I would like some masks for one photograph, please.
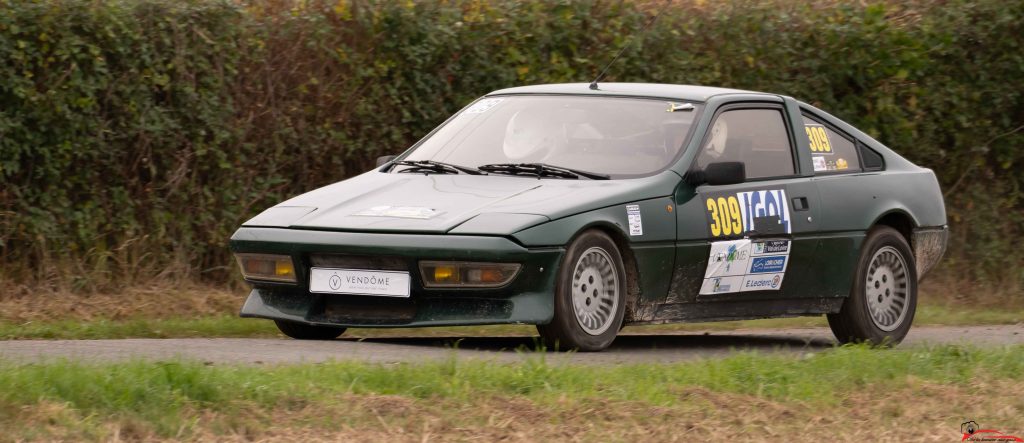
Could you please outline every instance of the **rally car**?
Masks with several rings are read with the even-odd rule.
[[[941,259],[947,240],[946,213],[934,172],[917,166],[858,129],[809,104],[782,95],[700,86],[612,83],[590,85],[583,83],[520,87],[496,91],[472,102],[399,156],[384,157],[368,172],[287,200],[244,223],[229,242],[245,278],[253,287],[240,315],[274,320],[284,335],[299,339],[334,339],[350,327],[408,327],[495,324],[535,324],[544,341],[562,349],[601,350],[609,346],[624,325],[825,315],[839,342],[898,343],[907,333],[914,317],[919,280]]]

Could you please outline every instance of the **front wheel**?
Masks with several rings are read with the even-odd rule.
[[[274,320],[279,330],[285,335],[294,339],[307,340],[333,340],[345,332],[346,328],[342,327],[318,326],[296,322],[281,320]]]
[[[857,342],[886,345],[895,345],[902,341],[908,333],[916,311],[917,291],[916,265],[912,251],[906,240],[897,230],[881,225],[869,231],[861,252],[853,286],[839,313],[827,315],[830,327],[840,343]]]
[[[559,269],[555,295],[554,316],[550,324],[536,326],[546,345],[564,350],[597,351],[607,348],[615,338],[622,325],[625,308],[626,281],[621,253],[609,236],[599,231],[587,231],[576,238],[569,247]]]

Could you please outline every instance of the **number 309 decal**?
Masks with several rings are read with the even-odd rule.
[[[712,236],[717,237],[723,235],[727,236],[744,232],[742,221],[742,216],[736,195],[727,197],[707,198],[707,209],[712,221],[710,225]]]
[[[809,139],[810,149],[812,153],[821,154],[832,154],[833,152],[832,147],[828,138],[824,125],[817,125],[809,124],[805,126],[805,131]]]
[[[712,237],[737,236],[755,230],[755,220],[767,217],[776,219],[786,234],[791,233],[789,211],[784,189],[741,192],[731,195],[708,196],[705,201],[708,216],[709,228]]]

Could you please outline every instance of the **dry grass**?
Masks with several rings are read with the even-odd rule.
[[[148,287],[139,286],[116,292],[102,292],[90,294],[79,294],[67,292],[55,292],[8,294],[0,293],[0,321],[19,322],[57,320],[121,320],[139,318],[160,319],[213,316],[237,313],[248,291],[243,289],[234,289],[196,284],[176,285],[165,284]]]
[[[247,289],[196,284],[175,285],[162,280],[149,287],[138,286],[120,291],[94,293],[9,291],[0,293],[0,336],[8,338],[113,338],[136,337],[257,336],[277,335],[270,322],[237,318],[237,313],[247,294]],[[1024,321],[1024,297],[1012,288],[991,289],[948,281],[940,275],[923,283],[916,324],[946,325],[1013,324]],[[500,325],[496,326],[399,329],[352,329],[346,333],[353,337],[424,336],[531,336],[537,332],[529,325]],[[644,333],[794,327],[819,327],[827,325],[821,316],[762,320],[628,327],[630,333]],[[978,291],[990,291],[981,297]]]
[[[1024,384],[1008,381],[977,381],[962,387],[911,379],[906,387],[891,392],[868,387],[848,395],[832,407],[793,401],[775,401],[752,395],[717,392],[699,387],[678,388],[677,394],[681,401],[675,406],[659,406],[642,402],[562,398],[549,403],[521,398],[485,397],[462,403],[443,400],[416,400],[396,395],[346,395],[331,404],[284,405],[271,411],[244,405],[231,413],[194,412],[195,432],[183,432],[168,441],[183,439],[192,441],[261,442],[267,441],[354,442],[504,441],[515,442],[550,441],[675,441],[712,440],[817,442],[822,441],[958,441],[960,422],[971,419],[1011,434],[1024,435]],[[18,422],[41,427],[29,434],[44,439],[100,439],[110,441],[165,441],[140,424],[128,419],[97,423],[91,432],[68,423],[89,419],[60,404],[41,403],[18,412]]]
[[[915,381],[910,387],[892,392],[863,392],[853,394],[836,407],[823,408],[818,405],[767,400],[756,396],[715,392],[700,387],[680,389],[679,396],[687,401],[680,407],[660,407],[638,402],[599,400],[581,402],[566,400],[547,405],[519,399],[492,398],[470,404],[444,404],[437,406],[422,402],[396,409],[379,408],[373,404],[379,401],[357,399],[353,405],[374,415],[361,426],[347,426],[326,434],[312,426],[288,426],[249,436],[270,440],[288,439],[305,440],[313,436],[335,441],[647,441],[735,440],[740,441],[948,441],[959,438],[959,426],[964,417],[985,417],[984,422],[1007,432],[1024,431],[1024,404],[1021,400],[1024,389],[1019,383],[980,383],[962,388]],[[349,408],[335,413],[353,413]]]
[[[1013,278],[1014,272],[1007,272],[1006,282],[980,282],[967,280],[954,275],[940,273],[941,267],[934,275],[930,275],[921,284],[920,291],[922,299],[928,299],[942,304],[967,306],[980,308],[1017,309],[1024,309],[1024,288],[1021,283]]]
[[[166,281],[149,286],[137,286],[114,292],[100,292],[89,294],[62,292],[0,291],[0,321],[18,322],[48,320],[119,320],[133,318],[159,319],[229,315],[236,314],[248,292],[248,288],[206,285],[195,283],[171,284]],[[933,276],[922,283],[920,297],[923,303],[942,306],[971,308],[1024,309],[1024,295],[1021,288],[965,282],[942,276]]]

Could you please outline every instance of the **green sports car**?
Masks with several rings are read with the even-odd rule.
[[[561,349],[600,350],[610,345],[623,325],[825,315],[839,342],[898,343],[908,333],[915,311],[919,279],[940,260],[947,242],[946,213],[934,172],[915,165],[861,131],[815,107],[782,95],[698,86],[614,83],[523,86],[493,92],[468,105],[402,154],[380,158],[376,169],[282,202],[244,223],[229,242],[244,276],[253,287],[240,315],[274,320],[283,334],[300,339],[334,339],[348,327],[410,327],[515,323],[536,325],[543,340]]]

